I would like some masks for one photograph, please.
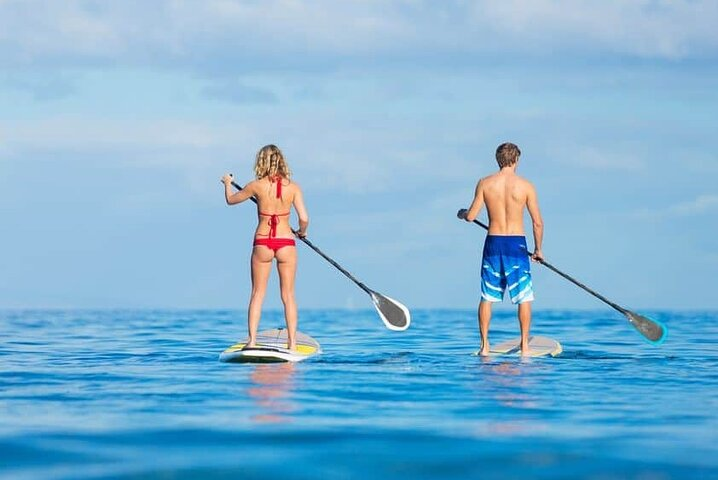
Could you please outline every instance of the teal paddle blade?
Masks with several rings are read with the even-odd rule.
[[[647,341],[655,345],[660,345],[665,341],[668,330],[662,323],[648,318],[630,311],[626,311],[625,314],[629,321]]]

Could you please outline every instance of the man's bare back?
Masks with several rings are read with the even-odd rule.
[[[485,203],[489,219],[489,235],[524,235],[524,208],[527,208],[534,224],[534,242],[537,247],[536,256],[540,257],[540,249],[542,233],[542,222],[538,206],[536,191],[530,182],[516,174],[514,167],[504,167],[498,172],[481,179],[476,186],[475,197],[466,215],[466,220],[473,221]]]

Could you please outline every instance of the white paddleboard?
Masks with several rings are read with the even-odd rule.
[[[317,354],[321,353],[321,348],[318,342],[308,335],[297,331],[297,350],[288,350],[287,345],[287,330],[282,328],[258,332],[256,346],[246,349],[247,339],[233,345],[224,350],[219,356],[219,360],[223,362],[248,363],[263,363],[296,362],[302,361]]]
[[[529,336],[529,357],[537,357],[549,355],[554,357],[560,354],[563,350],[561,345],[557,340],[542,336]],[[490,356],[513,355],[517,356],[522,355],[520,348],[520,337],[512,340],[503,342],[490,347]],[[473,355],[478,355],[480,351],[476,351]]]

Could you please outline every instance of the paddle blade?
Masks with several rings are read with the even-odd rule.
[[[651,343],[655,345],[659,345],[664,342],[667,335],[667,329],[663,324],[659,322],[633,312],[627,311],[625,314],[631,324]]]
[[[411,321],[411,317],[408,308],[399,302],[381,294],[376,292],[372,292],[371,297],[375,307],[386,327],[391,330],[398,331],[406,330],[409,326]]]

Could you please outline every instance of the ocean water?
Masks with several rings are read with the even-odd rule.
[[[301,312],[300,329],[320,341],[325,353],[303,363],[271,365],[223,364],[216,359],[221,350],[245,334],[244,313],[232,311],[0,311],[0,478],[37,478],[222,478],[351,479],[578,478],[611,479],[718,478],[718,312],[640,312],[665,323],[671,329],[666,343],[658,348],[645,343],[622,316],[609,310],[535,312],[532,333],[560,339],[565,351],[559,358],[524,359],[503,357],[486,361],[470,354],[478,347],[475,312],[454,310],[414,310],[412,326],[407,332],[387,331],[372,310],[325,310]],[[518,327],[513,312],[497,312],[492,323],[493,343],[517,336]],[[261,328],[282,326],[281,312],[265,312]]]

